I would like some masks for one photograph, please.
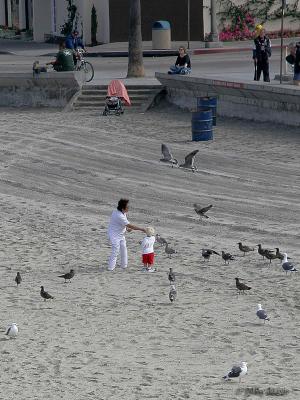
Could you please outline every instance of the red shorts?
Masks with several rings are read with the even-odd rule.
[[[154,253],[150,253],[146,254],[143,254],[142,257],[143,264],[150,264],[150,265],[154,264]]]

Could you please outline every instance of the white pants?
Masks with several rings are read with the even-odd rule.
[[[117,258],[120,251],[121,259],[121,268],[126,268],[127,266],[128,260],[127,253],[126,240],[124,236],[123,238],[119,239],[110,239],[112,248],[111,255],[109,261],[109,265],[107,269],[111,271],[115,269],[116,265]]]

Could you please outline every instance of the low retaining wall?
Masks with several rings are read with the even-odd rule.
[[[80,77],[74,72],[51,72],[47,73],[41,73],[35,77],[30,73],[0,73],[0,107],[31,107],[35,108],[40,107],[47,107],[64,108],[75,94],[79,91],[81,86]]]
[[[261,82],[249,82],[225,81],[216,79],[200,78],[189,76],[172,75],[156,73],[156,78],[167,88],[167,97],[170,102],[184,109],[195,110],[197,106],[197,97],[216,96],[218,100],[217,114],[222,116],[243,118],[244,119],[268,122],[275,122],[295,126],[299,126],[300,122],[300,87],[290,85],[268,84]]]

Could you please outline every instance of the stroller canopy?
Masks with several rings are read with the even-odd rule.
[[[107,95],[110,96],[114,96],[118,97],[123,100],[123,101],[126,106],[130,106],[131,104],[130,98],[129,97],[125,86],[123,82],[116,79],[116,80],[110,82],[107,89]]]
[[[111,81],[108,87],[107,95],[111,97],[112,96],[114,96],[118,97],[123,100],[124,104],[128,106],[132,105],[125,86],[122,81],[118,80],[114,80],[112,81]]]

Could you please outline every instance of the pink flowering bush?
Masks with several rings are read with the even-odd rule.
[[[221,41],[229,41],[250,39],[254,37],[255,33],[254,34],[255,21],[251,14],[242,6],[236,6],[234,14],[232,18],[231,24],[225,26],[218,36]]]

